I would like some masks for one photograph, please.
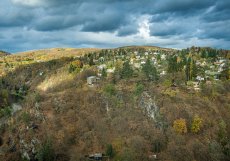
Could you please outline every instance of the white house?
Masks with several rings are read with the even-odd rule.
[[[106,69],[107,65],[106,67],[106,64],[102,64],[98,66],[98,69],[101,70]]]
[[[202,67],[206,66],[207,64],[204,60],[201,64]]]
[[[145,64],[146,62],[145,61],[141,61],[141,65]]]
[[[88,85],[92,85],[97,82],[97,81],[99,78],[95,76],[90,76],[88,77],[87,78],[87,83]]]
[[[197,75],[196,80],[200,81],[204,81],[204,78],[200,76],[198,76]]]
[[[166,59],[166,55],[164,54],[162,54],[161,57],[162,60],[165,60]]]
[[[159,74],[162,76],[166,74],[166,71],[163,71]]]
[[[115,67],[109,69],[107,69],[107,73],[114,73],[115,71]]]
[[[141,64],[139,63],[135,63],[132,65],[136,68],[140,68],[141,66]]]

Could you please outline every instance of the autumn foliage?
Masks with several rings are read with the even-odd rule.
[[[186,120],[181,118],[176,120],[175,120],[173,124],[173,127],[176,132],[180,134],[183,134],[187,133],[187,129]]]
[[[192,122],[191,129],[192,132],[194,133],[198,133],[201,129],[203,122],[203,121],[199,116],[195,116]]]

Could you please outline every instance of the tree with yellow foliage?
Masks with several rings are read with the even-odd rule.
[[[191,127],[191,131],[194,133],[198,133],[201,129],[203,123],[203,119],[202,119],[198,116],[196,115],[193,119]]]
[[[176,120],[173,122],[173,127],[176,132],[180,134],[186,134],[187,133],[187,129],[186,120],[181,118]]]

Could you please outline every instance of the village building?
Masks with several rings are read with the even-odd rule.
[[[107,65],[106,67],[106,64],[102,64],[98,66],[98,69],[101,70],[106,69]]]
[[[134,67],[139,69],[140,67],[141,69],[141,64],[139,63],[134,63],[133,65]]]
[[[161,57],[162,60],[166,60],[166,55],[164,54],[162,54]]]
[[[162,71],[160,74],[161,76],[166,75],[166,71]]]
[[[94,160],[101,161],[103,158],[103,154],[101,153],[94,153],[96,154],[92,154],[88,156],[89,160]]]
[[[141,65],[145,64],[147,62],[145,61],[141,61]]]
[[[115,67],[109,69],[107,69],[107,73],[114,73],[115,71]]]
[[[88,85],[92,85],[98,81],[100,79],[98,77],[94,76],[90,76],[88,77],[87,78],[87,83]]]

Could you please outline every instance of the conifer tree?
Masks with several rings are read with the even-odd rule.
[[[124,62],[123,67],[121,73],[121,78],[130,78],[133,74],[133,70],[129,63],[129,61],[125,61],[127,62]]]
[[[148,58],[145,64],[143,65],[142,70],[147,78],[148,80],[152,80],[153,81],[157,80],[157,71],[153,64],[151,62],[149,58]]]
[[[105,78],[107,77],[107,73],[105,68],[103,68],[102,71],[102,77]]]

